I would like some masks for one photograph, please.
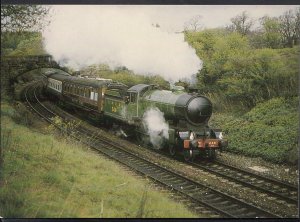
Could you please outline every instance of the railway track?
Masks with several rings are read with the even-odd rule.
[[[277,198],[280,201],[284,201],[289,204],[296,206],[298,206],[298,186],[292,184],[277,180],[273,178],[263,176],[256,173],[232,166],[216,160],[213,162],[201,161],[201,164],[193,161],[187,161],[190,165],[196,168],[224,178],[236,183],[252,189],[260,191]],[[170,157],[166,152],[160,151],[155,151],[167,157]],[[183,163],[182,157],[176,157],[175,155],[174,159]]]
[[[191,165],[206,171],[222,177],[243,185],[247,187],[255,189],[271,195],[277,198],[277,199],[286,201],[287,203],[297,205],[298,203],[298,187],[294,185],[259,175],[227,164],[217,161],[213,162],[201,162],[201,164],[190,162]]]
[[[211,188],[199,182],[194,181],[161,166],[126,150],[112,142],[82,127],[78,127],[75,133],[69,135],[85,144],[90,146],[95,149],[117,161],[152,179],[157,182],[164,185],[181,194],[201,206],[205,206],[221,215],[223,217],[246,218],[276,218],[280,216],[255,206]],[[45,107],[39,100],[36,94],[37,85],[31,88],[27,88],[25,94],[26,102],[30,108],[47,121],[53,124],[52,118],[57,115]],[[58,126],[56,126],[62,130],[66,130]]]

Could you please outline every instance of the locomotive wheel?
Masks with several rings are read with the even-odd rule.
[[[216,158],[216,151],[214,149],[212,150],[211,151],[209,159],[211,160],[215,160]]]
[[[185,162],[186,161],[193,161],[194,157],[193,156],[192,150],[184,150],[183,154]]]
[[[137,137],[136,135],[137,140],[140,145],[146,145],[144,146],[148,145],[147,141],[149,140],[144,134],[137,132]]]
[[[169,145],[169,152],[171,156],[175,156],[176,152],[175,146],[173,145]]]

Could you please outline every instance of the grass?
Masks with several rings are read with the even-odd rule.
[[[59,139],[52,135],[35,132],[23,125],[18,124],[12,120],[15,111],[7,102],[1,102],[1,138],[2,162],[0,176],[0,216],[5,217],[28,217],[32,218],[57,217],[101,217],[105,218],[110,217],[126,218],[131,217],[198,217],[181,204],[173,201],[167,195],[157,191],[150,183],[136,178],[113,162],[102,157],[93,151],[67,139]]]
[[[223,129],[227,133],[227,137],[229,141],[229,145],[228,150],[232,152],[239,153],[255,157],[262,157],[263,159],[277,163],[283,163],[296,164],[299,158],[298,155],[298,141],[299,119],[298,105],[299,99],[298,97],[286,98],[278,97],[259,104],[248,112],[244,114],[236,115],[232,113],[214,113],[211,122],[212,126]]]

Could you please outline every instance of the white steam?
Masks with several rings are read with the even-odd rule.
[[[169,135],[168,133],[169,127],[164,118],[164,115],[158,108],[154,107],[156,108],[152,108],[145,112],[144,116],[143,117],[143,123],[144,127],[147,131],[147,132],[150,136],[150,141],[154,148],[157,149],[161,149],[164,141],[165,139],[169,139]]]
[[[43,34],[44,37],[46,50],[58,61],[62,64],[70,66],[75,69],[94,64],[107,64],[112,68],[119,66],[125,66],[136,73],[145,75],[158,74],[170,81],[175,81],[185,78],[189,78],[196,73],[202,68],[202,62],[197,56],[194,49],[185,42],[183,33],[171,33],[165,32],[155,25],[155,22],[151,21],[150,17],[142,11],[134,10],[129,7],[115,6],[57,6],[53,19],[49,26]]]

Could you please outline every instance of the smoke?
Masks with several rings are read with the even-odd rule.
[[[143,117],[143,125],[147,132],[150,136],[150,141],[154,148],[157,149],[161,149],[163,144],[164,139],[169,139],[169,135],[168,133],[169,127],[164,118],[163,114],[159,109],[155,107],[156,108],[152,108],[145,112],[145,113]]]
[[[56,6],[52,21],[47,29],[43,33],[45,48],[60,64],[69,66],[77,70],[86,66],[94,64],[107,64],[113,69],[119,66],[124,66],[138,74],[147,75],[160,75],[169,81],[173,82],[185,78],[189,78],[196,73],[202,68],[202,62],[197,56],[194,49],[185,42],[183,33],[169,33],[162,30],[154,21],[141,10],[135,10],[131,7],[113,6]]]

